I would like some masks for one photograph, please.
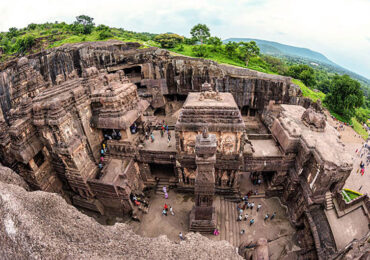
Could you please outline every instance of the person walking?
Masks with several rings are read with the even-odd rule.
[[[244,219],[246,222],[249,216],[247,213],[246,213],[244,217]]]
[[[237,221],[242,221],[242,215],[239,215],[237,219]]]
[[[172,216],[176,215],[174,214],[172,206],[170,206],[170,212]]]
[[[168,208],[168,206],[165,202],[164,206],[164,210],[166,210],[167,212]]]
[[[254,205],[255,205],[253,201],[250,206],[250,209],[253,210]]]
[[[265,221],[269,218],[269,214],[266,213],[265,218],[264,216],[264,221]]]
[[[251,219],[250,221],[250,225],[251,227],[253,223],[254,225],[255,220],[253,219]]]
[[[152,132],[150,136],[151,138],[151,142],[154,142],[155,138],[154,139],[154,134]]]
[[[274,213],[271,215],[271,220],[273,220],[275,218],[276,214],[276,212],[272,212]]]
[[[167,211],[164,209],[163,208],[162,215],[167,216]]]
[[[259,203],[257,206],[257,212],[261,209],[262,205]]]
[[[179,235],[180,240],[185,240],[183,236],[182,232],[180,232]]]

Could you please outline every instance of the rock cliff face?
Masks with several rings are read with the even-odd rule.
[[[154,239],[141,237],[133,233],[126,224],[116,224],[112,226],[102,226],[89,217],[81,213],[72,206],[68,205],[59,195],[40,191],[34,192],[29,192],[24,189],[25,183],[21,184],[22,187],[13,184],[19,183],[19,176],[11,170],[5,167],[0,167],[0,176],[6,176],[11,185],[0,180],[0,259],[7,259],[139,259],[241,259],[232,246],[226,242],[214,242],[198,234],[190,233],[186,236],[186,240],[180,243],[175,243],[162,236]]]
[[[0,101],[2,112],[7,122],[9,111],[20,103],[22,98],[29,97],[33,98],[43,90],[73,78],[84,78],[89,81],[89,68],[94,67],[98,70],[106,70],[111,73],[122,69],[134,82],[138,84],[147,95],[151,96],[152,106],[164,106],[159,101],[165,95],[186,94],[190,91],[200,91],[202,83],[206,81],[213,83],[219,91],[225,91],[233,93],[239,108],[245,107],[246,113],[250,109],[262,111],[263,107],[271,100],[275,100],[277,103],[302,102],[301,93],[298,87],[291,83],[290,78],[262,73],[246,69],[223,65],[207,60],[190,58],[178,56],[171,56],[167,51],[155,48],[139,49],[140,45],[136,43],[125,43],[118,41],[68,44],[9,62],[0,66]]]

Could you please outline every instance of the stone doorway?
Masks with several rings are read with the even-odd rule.
[[[173,165],[169,164],[161,164],[151,163],[153,164],[149,164],[151,173],[153,177],[156,177],[160,179],[170,179],[170,178],[175,176],[175,170]]]

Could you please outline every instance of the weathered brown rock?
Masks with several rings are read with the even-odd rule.
[[[156,238],[144,238],[133,233],[126,224],[116,224],[112,226],[102,226],[89,217],[81,213],[72,206],[67,204],[61,197],[55,194],[44,192],[28,192],[21,187],[0,182],[0,259],[64,259],[68,258],[77,259],[242,259],[236,253],[233,247],[225,241],[214,242],[198,234],[190,233],[186,235],[186,241],[179,243],[172,242],[164,236]],[[0,170],[0,176],[8,171],[3,166]],[[11,178],[17,179],[13,172]]]
[[[301,118],[303,123],[307,126],[310,127],[311,130],[320,132],[324,131],[326,124],[326,118],[324,114],[316,112],[313,108],[309,108],[303,113]]]

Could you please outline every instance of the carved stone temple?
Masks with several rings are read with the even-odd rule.
[[[294,229],[299,247],[294,253],[298,259],[327,259],[344,254],[342,248],[336,244],[335,233],[326,211],[337,201],[336,211],[344,213],[345,207],[353,207],[342,200],[341,191],[353,167],[353,159],[346,151],[336,129],[327,123],[319,105],[304,97],[299,87],[288,77],[267,74],[247,69],[224,65],[209,60],[170,55],[168,51],[152,47],[142,49],[140,44],[112,40],[103,42],[88,42],[64,45],[0,64],[0,162],[20,175],[32,189],[57,193],[70,204],[100,216],[117,217],[131,216],[140,221],[146,209],[134,203],[133,196],[147,198],[161,190],[161,185],[179,194],[195,195],[195,205],[190,214],[189,230],[207,232],[228,221],[217,217],[214,209],[222,209],[225,205],[216,203],[216,197],[235,201],[245,195],[245,180],[253,175],[263,181],[263,198],[277,197],[287,209],[286,218]],[[242,242],[235,236],[231,244],[237,248]],[[369,205],[367,196],[362,196],[363,205]],[[161,138],[161,129],[164,123],[168,126]],[[228,222],[236,227],[235,220],[230,217]]]
[[[190,214],[190,230],[200,232],[211,233],[216,227],[217,218],[213,204],[213,202],[215,191],[215,170],[217,143],[215,134],[209,134],[205,128],[201,135],[197,135],[195,147],[196,161],[197,168],[196,171],[196,176],[194,189],[195,199],[195,205]]]

